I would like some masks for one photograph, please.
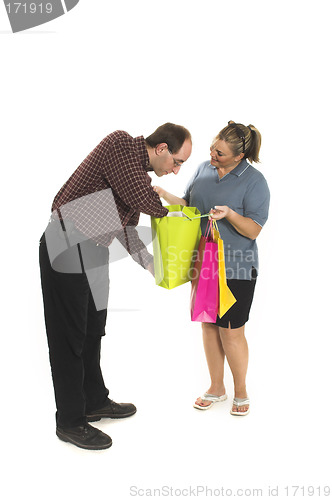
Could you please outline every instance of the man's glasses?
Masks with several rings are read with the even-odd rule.
[[[181,167],[183,162],[182,161],[178,161],[173,158],[174,166],[177,167]],[[171,150],[168,145],[168,151],[171,156],[173,156],[172,150]]]
[[[245,136],[244,132],[240,129],[236,123],[232,123],[228,122],[228,126],[232,127],[234,128],[237,135],[242,141],[243,151],[241,152],[245,153]]]

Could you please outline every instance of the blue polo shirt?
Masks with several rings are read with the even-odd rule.
[[[215,205],[226,205],[242,216],[250,218],[262,227],[267,222],[270,197],[268,185],[262,174],[244,159],[230,172],[220,179],[216,168],[208,161],[201,164],[190,181],[183,197],[187,202],[189,206],[197,207],[202,214],[208,213]],[[227,279],[239,279],[250,280],[252,266],[258,271],[258,251],[256,241],[241,235],[225,218],[217,221],[220,234],[224,243],[226,274]],[[207,218],[203,218],[201,224],[202,233],[204,234],[207,226]]]

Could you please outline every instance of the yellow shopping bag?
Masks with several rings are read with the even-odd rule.
[[[213,222],[213,239],[218,245],[218,262],[219,284],[219,307],[218,316],[221,317],[233,306],[236,301],[236,299],[227,285],[225,265],[224,250],[223,240],[221,239],[217,224],[215,220]]]
[[[195,253],[198,247],[201,234],[200,225],[200,213],[196,207],[190,207],[179,205],[172,205],[166,207],[169,211],[168,215],[162,218],[151,217],[151,223],[153,243],[154,267],[156,284],[167,289],[171,289],[190,281],[192,277],[192,271],[194,264]]]

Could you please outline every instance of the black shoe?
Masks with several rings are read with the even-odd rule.
[[[136,413],[137,409],[133,404],[129,403],[117,403],[109,399],[107,405],[100,409],[89,412],[86,416],[88,422],[98,421],[102,418],[110,418],[114,419],[125,418],[131,416]]]
[[[112,444],[112,439],[107,435],[98,429],[95,428],[88,424],[84,425],[70,428],[63,428],[57,427],[56,432],[57,436],[63,441],[68,442],[77,446],[84,449],[93,450],[101,450],[109,448]]]

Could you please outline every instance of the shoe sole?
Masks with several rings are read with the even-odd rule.
[[[249,414],[251,412],[248,410],[245,412],[234,412],[230,411],[230,414],[234,416],[245,416]]]
[[[200,410],[207,410],[212,408],[210,407],[212,407],[214,403],[211,402],[211,404],[205,406],[197,405],[196,406],[194,403],[193,408]]]
[[[66,435],[62,434],[59,430],[56,430],[56,434],[59,439],[65,442],[68,442],[80,448],[90,450],[102,450],[110,448],[112,445],[112,439],[110,443],[103,445],[98,446],[88,445],[84,445],[72,439]]]
[[[103,418],[118,419],[130,417],[136,413],[136,411],[129,413],[120,415],[116,415],[112,416],[106,414],[98,416],[91,416],[87,415],[86,417],[88,422],[94,422],[99,421]]]

